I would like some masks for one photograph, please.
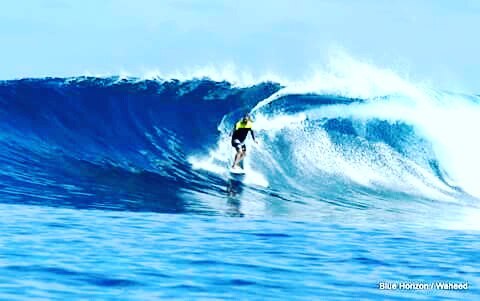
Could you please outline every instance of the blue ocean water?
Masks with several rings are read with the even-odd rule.
[[[480,167],[475,134],[480,121],[480,104],[478,96],[422,90],[362,97],[343,92],[298,92],[271,81],[243,88],[206,79],[160,81],[134,79],[79,77],[13,80],[0,82],[0,231],[0,299],[143,299],[343,300],[382,299],[397,300],[474,300],[480,296],[479,229],[479,192],[475,180]],[[234,122],[246,112],[252,113],[258,145],[247,139],[246,176],[231,176],[227,169],[234,155],[228,136]],[[379,289],[382,284],[432,284],[430,289]],[[446,290],[432,287],[437,283],[464,283],[468,288]]]

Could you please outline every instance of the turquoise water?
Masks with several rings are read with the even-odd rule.
[[[324,299],[397,299],[422,300],[426,298],[474,300],[479,294],[480,276],[477,250],[480,246],[477,234],[450,230],[419,229],[398,225],[357,226],[326,223],[319,221],[293,221],[280,218],[264,219],[121,212],[93,210],[80,210],[18,205],[0,205],[2,216],[0,226],[3,235],[1,247],[0,299],[130,299],[134,300],[157,299],[243,299],[254,300],[277,299],[303,300]],[[469,290],[379,290],[379,282],[468,282]]]

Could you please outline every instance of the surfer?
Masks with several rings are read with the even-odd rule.
[[[241,120],[236,123],[234,128],[232,132],[231,144],[236,150],[235,158],[233,163],[232,168],[239,167],[239,163],[245,158],[246,154],[246,150],[245,141],[249,131],[251,134],[252,138],[255,143],[258,143],[255,138],[252,127],[253,125],[252,119],[250,118],[249,114],[245,114]]]

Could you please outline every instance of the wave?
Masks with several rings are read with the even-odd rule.
[[[247,87],[237,87],[226,81],[219,82],[208,79],[176,80],[147,80],[118,78],[77,77],[14,80],[0,82],[0,192],[6,202],[21,202],[89,208],[94,207],[171,212],[212,212],[218,209],[218,198],[232,197],[232,185],[236,195],[247,193],[251,198],[272,197],[282,200],[300,200],[314,206],[315,200],[356,207],[373,199],[410,198],[462,202],[480,196],[475,180],[480,166],[477,154],[480,148],[474,136],[480,114],[479,97],[434,91],[402,83],[401,88],[379,90],[366,96],[351,90],[338,93],[338,80],[329,91],[326,86],[316,90],[297,85],[287,86],[272,82],[266,82]],[[249,155],[246,160],[247,176],[240,185],[228,177],[227,167],[233,156],[228,135],[235,121],[245,112],[252,112],[260,145],[248,143]]]

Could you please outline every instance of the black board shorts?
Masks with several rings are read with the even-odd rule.
[[[236,139],[232,141],[232,145],[235,149],[239,150],[241,147],[243,151],[246,151],[246,147],[244,143],[237,139]]]

